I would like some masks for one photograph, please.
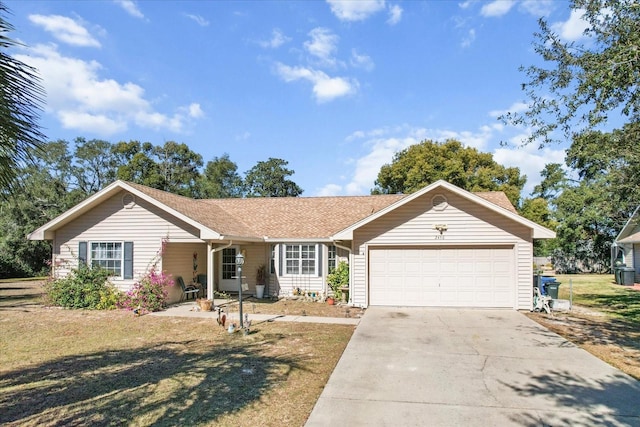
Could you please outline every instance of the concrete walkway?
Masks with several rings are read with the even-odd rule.
[[[313,323],[336,324],[358,325],[360,322],[360,318],[340,318],[312,316],[263,314],[253,313],[249,310],[244,312],[252,322],[256,323],[276,321],[281,322],[296,322]],[[196,302],[185,302],[179,304],[173,305],[163,311],[151,313],[150,315],[157,316],[182,317],[210,319],[215,320],[219,314],[215,311],[199,311]],[[237,309],[228,315],[230,319],[238,320],[238,314]],[[227,300],[217,300],[213,302],[217,306],[227,302]]]
[[[517,312],[510,310],[477,310],[371,307],[367,310],[308,419],[307,427],[336,425],[353,426],[589,426],[640,426],[640,383]]]

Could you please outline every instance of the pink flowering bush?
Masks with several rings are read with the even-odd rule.
[[[133,286],[131,290],[125,293],[120,300],[118,306],[130,310],[138,310],[139,314],[159,311],[166,307],[169,289],[172,286],[174,286],[174,282],[170,275],[162,271],[160,273],[153,268]]]

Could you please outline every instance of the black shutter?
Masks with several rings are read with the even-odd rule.
[[[278,244],[279,258],[279,266],[278,275],[280,276],[284,276],[285,272],[283,268],[284,264],[284,256],[285,244]]]
[[[124,242],[124,260],[123,279],[133,279],[133,242]]]
[[[79,266],[88,264],[87,263],[87,242],[85,241],[80,241],[78,245],[78,260]]]
[[[325,246],[322,244],[318,244],[317,247],[318,255],[317,259],[318,259],[317,273],[318,277],[322,277],[322,269],[323,264],[322,260],[323,260],[322,254],[323,256],[323,251]]]

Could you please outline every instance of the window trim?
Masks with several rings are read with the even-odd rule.
[[[119,240],[97,240],[93,241],[89,241],[87,251],[87,265],[94,267],[93,260],[94,262],[93,253],[93,244],[120,244],[120,269],[119,267],[120,273],[119,275],[113,274],[110,277],[113,279],[124,280],[125,268],[125,241]],[[116,258],[97,259],[100,260],[117,260]],[[105,267],[101,267],[110,270]]]
[[[338,261],[338,250],[337,246],[333,245],[327,245],[327,273],[331,273],[336,267],[337,269]],[[334,263],[333,268],[331,265],[332,261]],[[333,258],[332,256],[333,253]]]
[[[282,257],[283,255],[282,266],[281,276],[307,276],[312,277],[318,275],[319,267],[319,253],[320,249],[318,243],[285,243],[283,248]],[[309,260],[313,260],[314,266],[313,271],[308,273],[302,273],[302,260]],[[298,273],[289,273],[287,263],[290,259],[299,261],[297,269]],[[302,258],[303,253],[302,246],[308,246],[313,248],[314,254],[314,258]],[[289,258],[287,255],[287,250],[289,246],[294,246],[298,247],[298,252],[299,254],[297,258]]]

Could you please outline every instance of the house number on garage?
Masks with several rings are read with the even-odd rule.
[[[443,234],[448,228],[446,224],[435,224],[433,228],[439,232],[439,234],[435,236],[435,240],[444,240],[444,234]]]

